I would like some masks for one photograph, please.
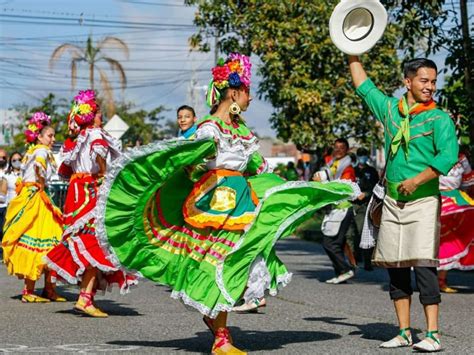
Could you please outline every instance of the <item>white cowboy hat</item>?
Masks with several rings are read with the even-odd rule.
[[[330,36],[334,44],[343,52],[350,55],[359,55],[366,52],[373,47],[383,34],[387,23],[387,12],[379,0],[342,0],[335,8],[332,13],[329,24]]]

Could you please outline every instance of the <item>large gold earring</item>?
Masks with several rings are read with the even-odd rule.
[[[234,102],[230,105],[229,109],[229,113],[233,115],[240,115],[241,111],[241,109],[239,105],[235,102]]]

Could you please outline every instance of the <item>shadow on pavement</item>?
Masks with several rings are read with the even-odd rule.
[[[474,294],[474,288],[470,288],[462,286],[456,286],[455,284],[454,288],[459,292],[456,293],[463,294]]]
[[[312,241],[310,242],[296,238],[288,238],[281,240],[275,245],[278,253],[282,255],[295,256],[307,254],[312,254],[318,256],[326,254],[320,243]],[[448,276],[448,284],[462,294],[474,294],[474,270],[465,271],[457,270],[450,270]],[[357,269],[355,278],[350,281],[351,283],[380,284],[384,291],[388,291],[388,276],[383,268],[375,268],[374,272],[368,272],[362,269]],[[308,269],[302,270],[295,270],[294,272],[308,279],[316,279],[322,282],[335,276],[331,268],[317,269],[318,265],[315,264],[313,269],[308,263]],[[328,257],[326,267],[332,267]],[[414,275],[411,279],[414,280]]]
[[[381,290],[388,291],[388,277],[384,271],[380,269],[370,272],[361,269],[357,269],[355,277],[351,279],[346,283],[351,284],[368,284],[379,285]],[[327,280],[333,278],[335,275],[333,270],[329,269],[314,269],[310,270],[297,270],[293,272],[307,279],[315,279],[323,283]],[[340,285],[334,285],[336,287]]]
[[[453,288],[458,290],[458,293],[467,294],[474,294],[474,270],[470,271],[450,270],[448,273],[448,285]]]
[[[78,293],[74,292],[70,292],[65,290],[61,287],[57,287],[57,293],[61,296],[66,298],[68,302],[71,302],[76,300],[78,296]],[[37,295],[41,296],[43,289],[42,287],[36,287],[34,293]],[[12,296],[9,298],[14,299],[21,300],[22,296],[21,294],[17,294],[19,295]],[[21,288],[24,285],[20,285]]]
[[[360,335],[364,339],[373,340],[377,340],[381,342],[386,341],[392,338],[399,333],[399,327],[392,324],[384,323],[376,322],[378,323],[358,324],[346,322],[343,321],[348,318],[322,317],[310,317],[306,318],[303,318],[303,320],[308,321],[312,321],[321,322],[329,324],[341,325],[354,327],[359,329],[349,333],[349,335]],[[412,329],[414,343],[415,342],[419,341],[417,334],[422,334],[422,330],[418,329]]]
[[[122,306],[122,304],[111,300],[97,300],[97,306],[105,312],[109,314],[109,316],[141,316],[144,315],[138,312],[134,309],[134,308]]]
[[[261,331],[243,331],[237,327],[230,327],[231,332],[234,339],[234,344],[240,349],[248,351],[261,351],[282,349],[286,345],[296,343],[301,343],[331,340],[342,338],[338,334],[320,331],[271,331],[267,332]],[[113,345],[151,347],[160,348],[173,348],[169,351],[182,351],[208,353],[212,346],[212,339],[209,332],[198,332],[195,337],[191,338],[167,340],[163,341],[113,341],[107,343]]]
[[[297,238],[286,238],[278,241],[275,245],[277,252],[283,255],[301,255],[306,254],[321,255],[325,255],[325,252],[320,243],[312,242],[305,241]]]

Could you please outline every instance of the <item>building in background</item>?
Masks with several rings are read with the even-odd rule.
[[[8,146],[13,144],[13,136],[19,132],[19,127],[21,124],[19,117],[19,113],[17,111],[9,109],[0,109],[0,146]]]
[[[260,147],[259,152],[265,157],[272,168],[275,168],[278,164],[282,164],[286,165],[289,161],[296,163],[299,159],[303,159],[306,154],[304,154],[297,150],[296,144],[290,143],[284,143],[276,139],[270,138],[263,138],[259,140]]]

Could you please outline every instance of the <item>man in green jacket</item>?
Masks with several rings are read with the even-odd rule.
[[[438,178],[440,174],[446,174],[457,160],[458,148],[454,125],[448,114],[437,108],[432,96],[436,90],[437,68],[433,61],[422,58],[414,59],[404,63],[404,82],[407,92],[401,99],[390,97],[381,92],[367,76],[357,56],[349,56],[349,62],[351,74],[358,94],[368,106],[376,119],[384,125],[385,150],[387,158],[386,181],[386,194],[383,207],[381,223],[373,264],[387,268],[390,279],[390,295],[394,304],[400,328],[399,335],[380,345],[385,348],[391,348],[413,345],[410,330],[411,279],[410,268],[414,268],[417,285],[420,291],[420,301],[423,305],[427,323],[426,339],[414,345],[414,349],[426,351],[437,351],[441,348],[438,330],[439,305],[441,301],[437,278],[439,239],[439,211],[440,207]]]

